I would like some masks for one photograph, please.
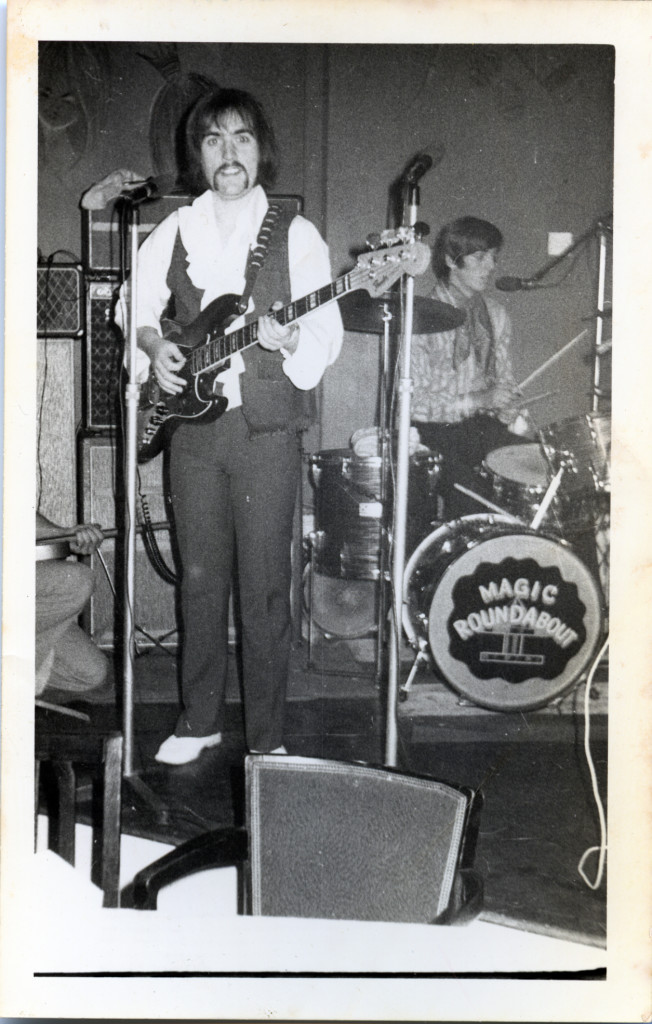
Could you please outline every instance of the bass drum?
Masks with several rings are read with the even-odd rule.
[[[436,669],[451,687],[480,707],[501,711],[523,711],[544,706],[575,684],[592,660],[602,633],[603,601],[594,577],[568,545],[559,539],[521,527],[508,517],[478,514],[440,526],[417,547],[407,564],[404,577],[403,624],[410,643],[418,650],[428,645]]]

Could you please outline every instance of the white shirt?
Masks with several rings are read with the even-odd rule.
[[[255,245],[259,229],[269,205],[264,190],[257,185],[242,201],[235,227],[228,237],[219,214],[222,201],[209,189],[189,205],[174,212],[157,226],[141,245],[138,256],[137,301],[137,328],[148,326],[160,332],[160,318],[171,296],[166,281],[177,231],[188,255],[188,275],[193,284],[203,292],[201,309],[220,296],[229,293],[241,294],[244,289],[248,251]],[[309,313],[298,322],[299,336],[296,351],[291,355],[284,353],[283,371],[297,388],[308,391],[318,384],[327,366],[334,362],[341,349],[343,330],[338,303],[333,301]],[[288,240],[291,299],[296,300],[327,285],[332,280],[328,249],[316,228],[303,217],[297,215],[291,223]],[[239,376],[245,369],[241,353],[236,353],[231,359],[230,368],[218,376],[231,409],[241,404]],[[124,333],[130,323],[125,309],[130,289],[123,287],[116,317]],[[137,362],[138,381],[143,383],[149,371],[149,358],[138,349]],[[227,333],[237,329],[245,321],[243,316],[229,326]],[[254,307],[250,299],[248,312]]]

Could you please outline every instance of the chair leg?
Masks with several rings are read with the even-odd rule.
[[[57,761],[52,763],[57,780],[57,801],[58,805],[57,824],[58,831],[55,846],[50,839],[50,847],[69,863],[74,866],[75,860],[75,822],[76,780],[74,766],[70,761]]]
[[[34,850],[36,851],[37,847],[38,833],[38,819],[39,809],[40,787],[40,761],[35,758],[34,773]]]
[[[121,796],[123,736],[118,733],[107,738],[104,747],[104,772],[101,886],[104,894],[103,907],[119,907],[119,894],[121,818]]]

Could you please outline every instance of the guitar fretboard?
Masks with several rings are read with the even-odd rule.
[[[258,337],[258,328],[257,319],[229,334],[210,337],[206,343],[194,349],[190,356],[190,366],[192,374],[197,374],[217,368],[237,352],[256,344]],[[358,287],[358,277],[365,277],[353,270],[325,286],[277,310],[271,310],[270,314],[282,325],[290,324],[323,305],[343,296]]]

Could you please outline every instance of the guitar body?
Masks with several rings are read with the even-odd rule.
[[[139,462],[144,462],[156,456],[169,442],[176,427],[184,421],[199,421],[212,422],[221,416],[226,410],[228,403],[221,390],[221,383],[214,379],[228,368],[228,362],[199,374],[192,374],[190,367],[190,360],[186,357],[186,362],[177,374],[186,380],[186,387],[179,394],[171,394],[162,390],[152,371],[141,391],[137,420],[137,454]],[[207,306],[192,323],[170,337],[185,355],[206,341],[206,336],[217,331],[224,331],[235,318],[240,315],[237,305],[240,297],[229,294],[220,297]]]
[[[208,305],[191,324],[174,333],[171,338],[188,357],[178,374],[188,382],[180,394],[169,394],[161,389],[152,374],[141,392],[138,415],[137,453],[139,462],[146,461],[159,453],[181,422],[213,421],[222,415],[228,404],[217,377],[227,369],[232,355],[257,343],[257,321],[254,317],[226,336],[224,332],[240,314],[238,296],[229,294],[220,297]],[[421,242],[415,241],[413,228],[399,228],[397,232],[382,232],[379,247],[358,256],[355,268],[333,282],[281,308],[273,308],[267,312],[283,325],[291,324],[324,304],[335,301],[351,291],[364,287],[373,297],[379,297],[404,274],[416,275],[424,272],[430,260],[430,250]]]

